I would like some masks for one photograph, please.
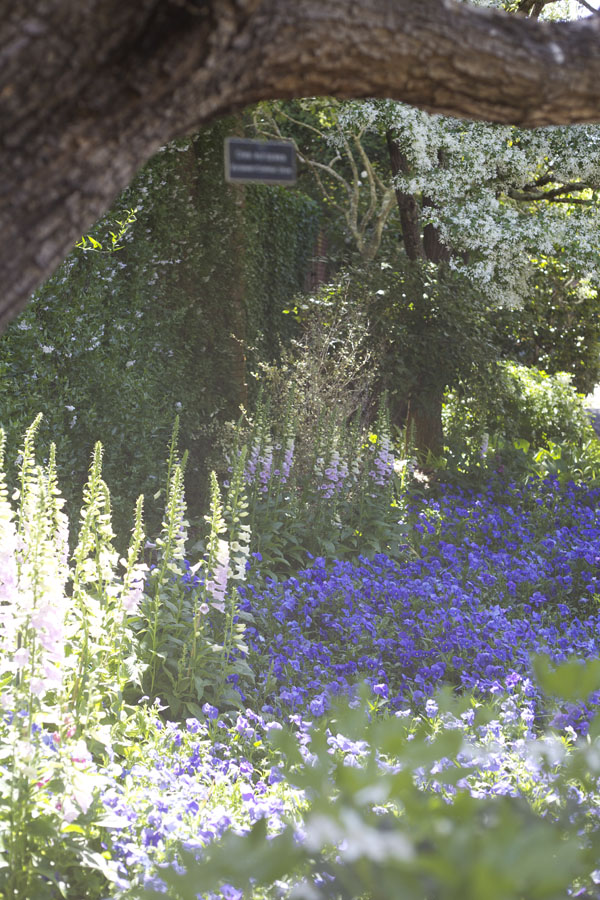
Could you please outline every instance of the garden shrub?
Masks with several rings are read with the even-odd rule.
[[[556,443],[579,444],[589,439],[593,432],[589,419],[582,402],[582,396],[577,394],[571,383],[571,376],[565,373],[550,375],[541,370],[507,362],[500,364],[499,393],[499,408],[491,411],[494,417],[491,431],[503,433],[506,438],[513,439],[519,438],[527,440],[535,447],[548,446],[549,441]]]
[[[572,268],[561,258],[542,256],[531,260],[535,275],[530,283],[527,295],[518,306],[505,306],[498,309],[494,316],[494,325],[499,346],[504,355],[529,367],[533,366],[549,373],[569,372],[577,391],[586,394],[591,393],[600,379],[600,321],[597,286],[592,279],[582,277],[576,268]]]
[[[581,395],[576,392],[571,383],[571,376],[565,373],[550,375],[543,371],[511,362],[500,362],[496,368],[496,377],[489,384],[479,383],[476,389],[468,380],[446,394],[443,417],[450,465],[463,472],[481,469],[486,459],[493,465],[510,465],[515,469],[521,466],[523,473],[535,471],[538,463],[554,453],[558,460],[561,456],[567,472],[567,463],[573,477],[577,477],[577,468],[596,471],[598,464],[597,441]],[[541,452],[540,459],[534,458]]]

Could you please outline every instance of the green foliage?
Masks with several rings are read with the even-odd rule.
[[[234,472],[226,503],[226,513],[229,526],[229,542],[221,537],[228,529],[224,518],[220,490],[215,474],[211,474],[210,513],[206,518],[209,528],[205,553],[191,568],[187,560],[187,522],[183,478],[185,459],[178,462],[176,439],[179,424],[176,420],[168,461],[169,480],[162,530],[156,542],[156,564],[152,567],[147,581],[145,598],[136,624],[138,657],[142,671],[141,690],[153,700],[165,701],[171,717],[202,716],[201,702],[239,705],[239,696],[230,690],[227,679],[230,674],[251,678],[252,674],[241,656],[247,650],[243,640],[244,624],[240,620],[235,587],[227,591],[228,582],[243,579],[249,551],[250,531],[241,521],[247,514],[241,474],[245,455]]]
[[[136,209],[130,209],[125,211],[125,217],[122,219],[116,219],[115,223],[118,228],[116,232],[109,230],[107,236],[111,239],[103,244],[91,235],[85,235],[76,243],[76,247],[87,252],[101,252],[108,253],[117,251],[123,249],[124,244],[122,243],[131,226],[136,220]]]
[[[581,397],[571,385],[571,377],[565,373],[550,375],[540,370],[504,361],[498,364],[494,381],[487,390],[475,389],[466,382],[447,395],[444,416],[450,464],[462,471],[485,468],[485,460],[493,465],[508,465],[514,472],[520,467],[524,473],[537,471],[541,474],[555,474],[566,480],[584,476],[593,479],[600,468],[599,446]]]
[[[596,659],[586,661],[574,659],[554,667],[546,657],[538,656],[533,659],[533,667],[537,680],[546,694],[556,696],[568,701],[587,700],[592,692],[600,688],[600,660]]]
[[[351,274],[340,274],[334,283],[321,285],[313,294],[297,296],[284,313],[295,318],[301,327],[300,333],[290,346],[278,367],[263,367],[261,375],[276,418],[287,422],[290,388],[294,393],[294,418],[296,439],[309,446],[322,415],[335,411],[341,421],[365,421],[371,409],[376,377],[377,363],[369,333],[370,325],[366,304],[355,302],[351,292]]]
[[[280,313],[288,295],[302,288],[317,220],[315,205],[301,194],[270,187],[243,188],[224,185],[223,174],[223,137],[239,128],[237,120],[227,119],[191,138],[165,146],[142,170],[107,215],[86,238],[86,249],[76,249],[52,278],[37,292],[24,312],[0,339],[0,422],[9,440],[8,476],[21,435],[40,408],[46,412],[37,437],[41,455],[47,458],[50,443],[54,440],[69,509],[75,509],[87,476],[89,447],[99,440],[112,446],[104,467],[111,487],[117,534],[126,534],[130,510],[139,491],[152,497],[164,479],[160,467],[175,412],[180,412],[183,443],[189,450],[190,489],[187,498],[197,518],[206,507],[206,486],[215,422],[238,416],[239,403],[246,403],[246,362],[276,355],[279,337],[289,330],[289,321]],[[149,528],[154,534],[160,526],[160,519],[149,509]],[[110,232],[116,234],[119,252],[92,252],[112,247]],[[129,211],[137,209],[133,223]]]
[[[303,289],[307,275],[308,263],[316,241],[320,212],[316,202],[304,194],[281,187],[271,187],[263,185],[248,185],[245,190],[244,217],[243,223],[245,248],[244,265],[245,303],[247,322],[246,349],[251,372],[261,362],[279,359],[282,345],[286,345],[296,330],[288,318],[282,315],[282,311],[294,294]]]
[[[387,264],[373,267],[364,273],[358,273],[355,290],[368,305],[374,339],[378,347],[377,358],[382,383],[397,403],[411,399],[418,404],[421,395],[453,385],[468,374],[477,373],[482,376],[495,356],[488,323],[488,305],[466,279],[432,264],[401,264],[398,259],[393,266]]]
[[[521,364],[542,369],[551,374],[566,372],[572,375],[573,383],[578,391],[585,394],[591,392],[600,379],[600,318],[596,285],[573,273],[566,264],[555,258],[540,257],[535,263],[535,277],[520,307],[499,309],[495,317],[501,351]]]
[[[447,395],[444,416],[447,438],[447,475],[487,477],[492,470],[519,480],[539,476],[554,476],[562,483],[570,481],[596,482],[600,477],[600,444],[591,426],[581,395],[576,394],[570,383],[570,376],[562,372],[554,375],[511,363],[502,363],[494,390],[480,391],[474,396],[464,384]]]
[[[354,708],[339,707],[330,722],[312,728],[308,746],[310,765],[294,734],[280,730],[272,732],[273,745],[283,754],[286,777],[291,785],[303,790],[311,800],[303,822],[304,841],[294,843],[292,826],[268,840],[262,821],[245,836],[228,834],[199,861],[190,852],[182,851],[178,857],[184,868],[165,868],[161,873],[174,900],[192,900],[200,893],[216,890],[225,881],[249,895],[286,874],[295,876],[294,897],[337,900],[440,897],[461,900],[518,900],[525,896],[551,900],[568,894],[575,879],[585,884],[598,856],[598,831],[589,829],[583,841],[573,825],[569,796],[575,785],[593,785],[597,767],[598,723],[593,727],[592,738],[560,751],[553,735],[541,740],[540,765],[554,772],[552,813],[541,817],[523,798],[476,799],[464,784],[472,775],[468,762],[470,744],[460,728],[460,716],[473,704],[477,706],[474,727],[487,723],[495,712],[465,697],[458,701],[446,693],[438,698],[440,713],[434,718],[370,717],[364,704]],[[540,668],[541,684],[564,698],[575,695],[570,687],[572,662],[557,668],[551,683],[548,674]],[[330,748],[332,733],[353,746],[360,759],[352,765]],[[588,676],[584,667],[576,665],[590,689],[598,685],[597,666]],[[152,889],[133,895],[146,898],[158,896]]]
[[[335,283],[324,287],[313,297],[304,297],[296,303],[295,314],[303,323],[307,339],[300,358],[305,372],[317,371],[323,382],[329,378],[338,389],[337,394],[346,408],[364,418],[372,418],[381,395],[386,394],[393,425],[403,428],[419,413],[438,403],[437,415],[439,419],[443,391],[468,376],[481,381],[489,380],[492,362],[497,356],[490,329],[488,304],[466,279],[440,266],[427,263],[410,263],[397,254],[391,261],[358,266],[339,276]],[[305,389],[311,393],[309,379],[304,377]]]

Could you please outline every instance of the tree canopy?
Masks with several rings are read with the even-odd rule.
[[[320,95],[394,98],[433,112],[528,126],[600,121],[600,20],[596,17],[570,23],[534,21],[547,2],[517,3],[514,8],[529,17],[451,0],[293,0],[169,0],[144,0],[134,5],[105,0],[81,4],[71,0],[48,0],[40,7],[6,4],[0,31],[1,193],[0,225],[2,233],[0,327],[23,307],[32,289],[49,275],[93,220],[103,213],[146,158],[174,136],[188,133],[217,116],[261,99]]]

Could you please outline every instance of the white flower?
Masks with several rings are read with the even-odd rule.
[[[228,581],[230,552],[228,542],[219,538],[218,545],[216,563],[211,580],[206,582],[207,589],[213,598],[212,606],[222,612],[224,612],[224,599]]]
[[[29,664],[30,660],[30,651],[27,649],[22,647],[17,650],[14,654],[13,659],[13,663],[16,668],[24,668]]]

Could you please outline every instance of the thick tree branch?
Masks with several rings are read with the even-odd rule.
[[[0,0],[0,285],[0,328],[18,312],[35,286],[54,269],[84,231],[105,210],[143,162],[164,143],[213,119],[259,100],[305,96],[389,97],[445,114],[530,126],[600,121],[600,17],[565,24],[541,22],[449,0],[257,0],[85,0]]]
[[[590,189],[590,185],[580,182],[573,182],[564,184],[547,191],[536,190],[533,186],[525,186],[523,190],[513,189],[509,189],[507,193],[513,199],[520,201],[537,201],[560,202],[586,204],[592,203],[592,199],[564,197],[565,195]],[[549,178],[540,180],[543,184],[548,183],[552,180]]]

